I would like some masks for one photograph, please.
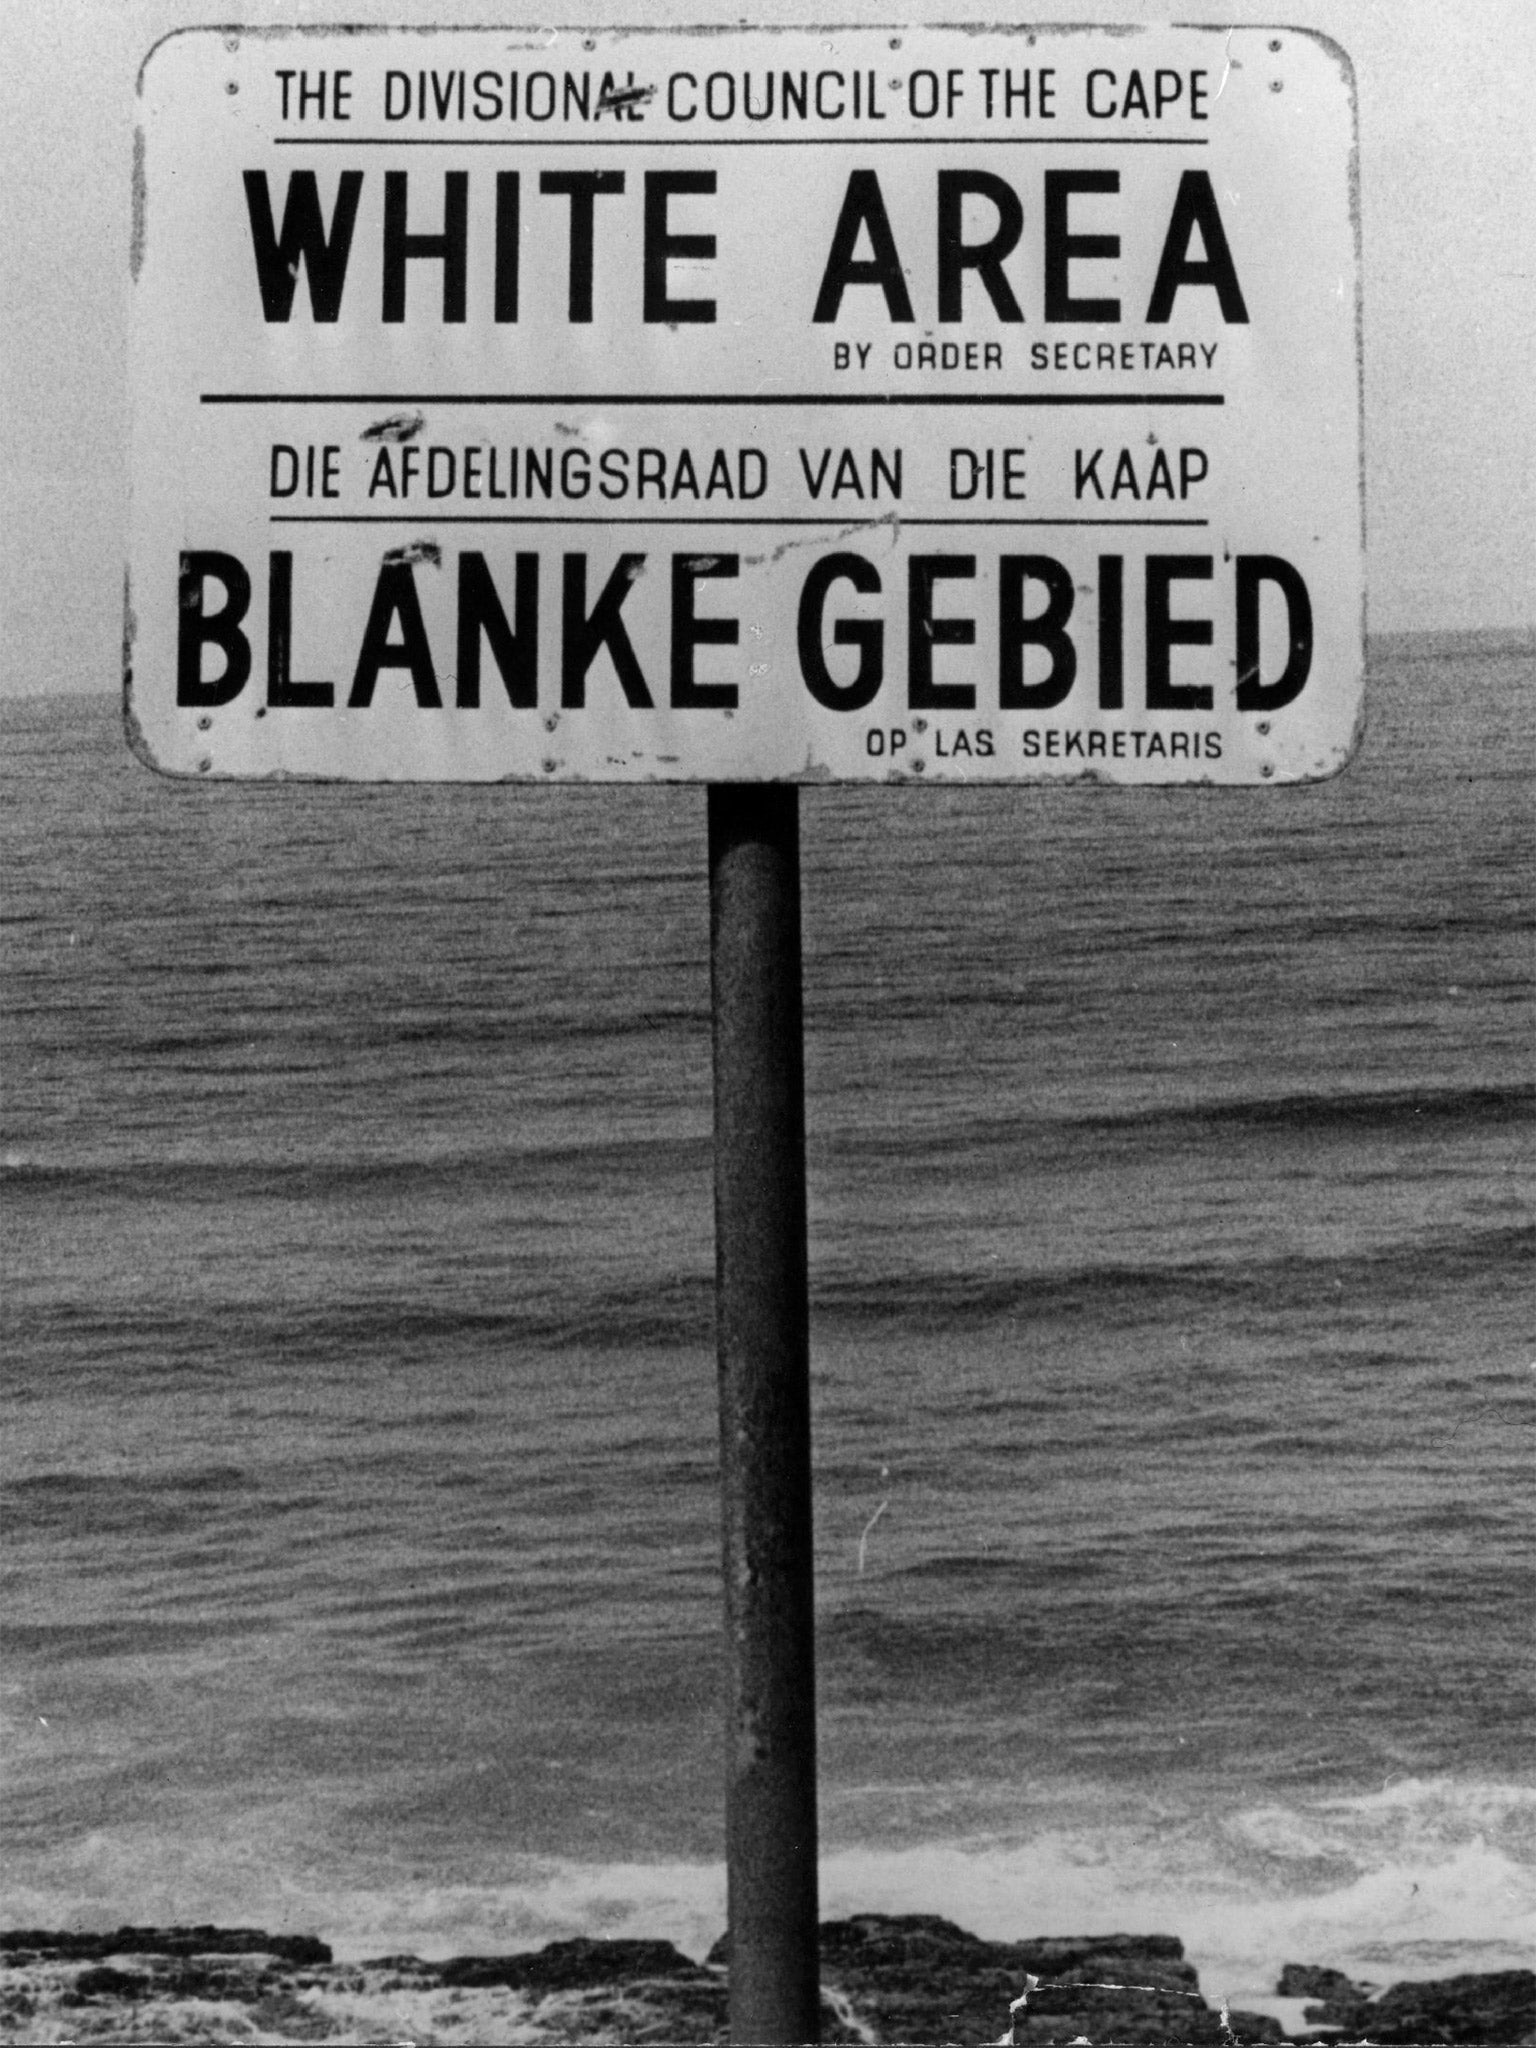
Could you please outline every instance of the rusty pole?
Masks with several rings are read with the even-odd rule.
[[[735,2043],[799,2043],[819,2040],[819,1994],[813,1584],[802,1009],[797,788],[729,783],[708,788],[714,1062],[717,1291],[726,1645],[726,1817],[730,1948],[730,2034]]]

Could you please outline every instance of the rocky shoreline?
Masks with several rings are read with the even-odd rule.
[[[340,1964],[318,1939],[200,1926],[84,1934],[25,1930],[0,1935],[0,2041],[18,2043],[412,2043],[417,2048],[525,2043],[714,2043],[726,2040],[726,1943],[697,1963],[665,1941],[576,1939],[523,1953],[428,1962],[408,1954]],[[1536,2043],[1536,1971],[1517,1970],[1372,1990],[1333,1970],[1287,1964],[1275,1991],[1278,1997],[1305,1999],[1308,2032],[1289,2038],[1270,2016],[1212,2009],[1176,1937],[1153,1935],[989,1943],[938,1917],[869,1914],[822,1925],[823,2042],[997,2044],[1188,2044],[1193,2048],[1280,2041],[1481,2044]]]

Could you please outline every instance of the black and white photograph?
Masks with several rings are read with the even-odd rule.
[[[0,2043],[1002,2043],[1011,2045],[1536,2044],[1536,254],[1536,6],[1516,0],[1054,3],[1046,18],[771,0],[749,13],[552,0],[537,16],[440,0],[254,0],[224,21],[172,0],[0,0],[0,836]]]

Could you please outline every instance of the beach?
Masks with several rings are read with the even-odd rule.
[[[338,1965],[322,1942],[249,1930],[124,1928],[109,1936],[0,1935],[0,2038],[18,2042],[194,2040],[261,2043],[410,2041],[423,2048],[445,2043],[727,2042],[728,1940],[697,1961],[665,1942],[570,1940],[522,1955],[458,1957],[431,1964],[409,1954]],[[1291,2029],[1274,2016],[1209,2005],[1176,1937],[1151,1936],[988,1944],[937,1916],[865,1916],[823,1925],[821,2038],[825,2043],[953,2042],[1048,2048],[1065,2041],[1224,2048],[1294,2039],[1315,2044],[1368,2038],[1378,2048],[1427,2043],[1527,2043],[1536,2039],[1536,1972],[1523,1970],[1385,1987],[1356,1985],[1335,1970],[1288,1964],[1275,1987]]]
[[[941,1914],[985,1941],[1176,1934],[1213,2008],[1263,2012],[1288,1961],[1380,1986],[1523,1968],[1536,1912],[1536,1786],[1529,1746],[1530,1121],[1531,644],[1517,636],[1425,636],[1373,645],[1365,750],[1335,783],[1251,792],[807,792],[803,801],[823,1916]],[[339,1957],[507,1955],[584,1937],[668,1941],[700,1965],[724,1927],[706,909],[701,792],[191,788],[155,780],[127,755],[109,699],[4,707],[6,1440],[4,1926],[71,1930],[212,1923],[322,1938]]]

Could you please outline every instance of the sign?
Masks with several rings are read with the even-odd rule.
[[[366,779],[1264,782],[1323,777],[1345,765],[1359,725],[1363,658],[1359,302],[1353,77],[1338,47],[1300,29],[184,31],[155,46],[142,69],[136,154],[127,724],[137,750],[173,774]]]

